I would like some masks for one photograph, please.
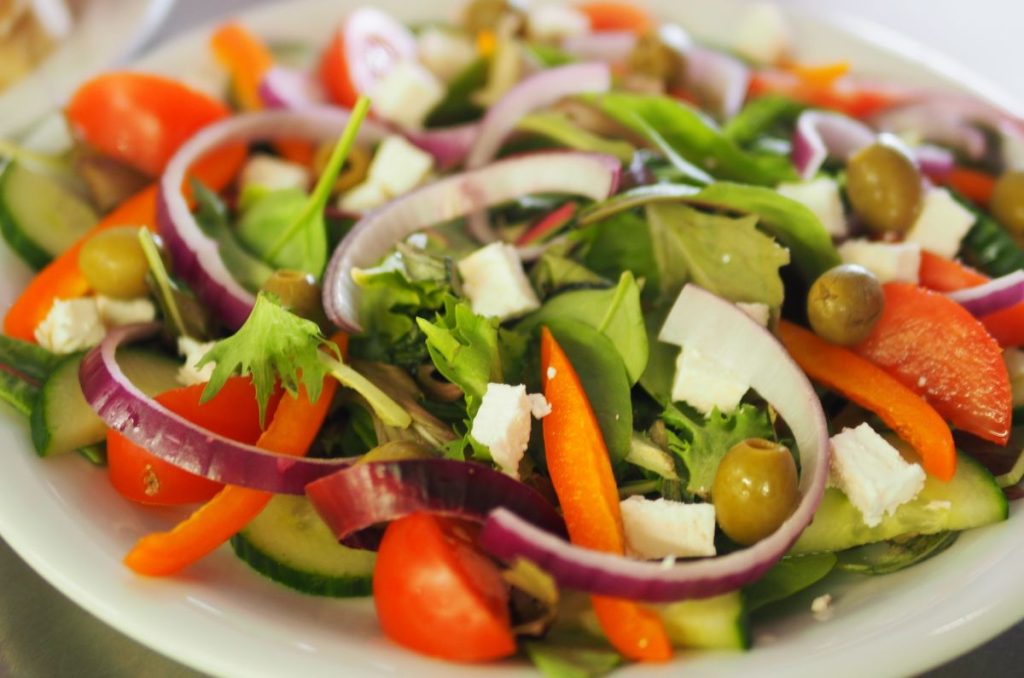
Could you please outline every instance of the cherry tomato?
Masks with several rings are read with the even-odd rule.
[[[82,85],[71,98],[65,112],[74,135],[100,152],[152,176],[157,176],[180,146],[200,129],[230,114],[230,110],[222,103],[177,81],[155,75],[135,72],[113,72],[98,76]]]
[[[221,484],[191,473],[162,460],[115,431],[109,429],[107,439],[108,475],[114,488],[126,498],[136,502],[154,505],[178,505],[208,500],[222,488]],[[154,399],[171,411],[202,427],[233,440],[250,444],[255,443],[261,433],[255,391],[249,379],[237,377],[228,380],[218,394],[208,402],[199,404],[205,383],[171,390],[159,395]],[[280,394],[271,397],[266,418],[271,418]]]
[[[386,76],[398,62],[416,58],[416,40],[407,28],[383,12],[369,7],[363,7],[350,13],[335,33],[321,57],[319,72],[321,81],[328,96],[333,102],[351,108],[360,94],[370,94],[377,82]]]
[[[379,549],[373,578],[374,598],[382,629],[391,639],[408,648],[427,655],[449,660],[471,662],[492,660],[510,655],[517,649],[511,629],[508,606],[509,592],[497,568],[474,544],[475,527],[465,522],[437,517],[429,514],[415,514],[394,522],[387,529]]]

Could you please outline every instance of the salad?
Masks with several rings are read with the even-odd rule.
[[[484,662],[522,654],[547,675],[601,674],[627,661],[663,662],[680,650],[745,650],[762,613],[839,571],[874,577],[915,565],[950,546],[960,532],[1005,520],[1024,473],[1014,408],[1024,403],[1024,193],[1023,122],[970,97],[860,79],[846,65],[797,62],[781,16],[762,6],[737,24],[735,45],[707,46],[637,7],[615,3],[529,6],[477,0],[455,22],[408,26],[370,6],[350,11],[327,45],[273,46],[235,22],[214,30],[209,47],[230,83],[218,98],[161,75],[109,72],[84,83],[65,106],[70,148],[57,157],[8,144],[0,182],[0,230],[10,248],[39,272],[5,314],[0,347],[0,397],[25,416],[40,457],[76,453],[106,470],[112,490],[139,506],[194,506],[190,518],[140,538],[123,563],[141,577],[175,577],[220,547],[297,595],[373,598],[382,632],[401,647],[451,661]]]

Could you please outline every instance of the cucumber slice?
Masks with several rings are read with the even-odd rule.
[[[347,548],[340,544],[306,498],[301,496],[277,495],[270,500],[265,509],[240,532],[231,538],[231,544],[237,556],[259,573],[281,584],[307,594],[335,597],[366,596],[372,594],[372,575],[376,554],[372,552]]]
[[[965,454],[958,454],[956,475],[948,482],[939,481],[929,476],[920,494],[913,500],[904,504],[875,527],[867,527],[858,508],[854,507],[842,492],[834,488],[828,488],[812,523],[803,533],[790,552],[795,553],[838,551],[911,534],[928,534],[969,529],[1005,520],[1008,514],[1008,501],[988,470]]]
[[[30,418],[32,439],[38,454],[43,457],[66,452],[105,441],[107,427],[86,402],[79,383],[79,367],[84,354],[69,355],[57,365],[43,384],[37,401]],[[139,348],[127,348],[118,352],[118,361],[128,378],[147,395],[151,396],[180,386],[176,378],[180,363],[169,357]]]
[[[31,170],[16,161],[9,161],[0,174],[0,232],[13,250],[32,267],[39,269],[49,263],[51,259],[78,241],[98,220],[98,216],[88,203],[51,176]]]
[[[749,648],[751,641],[747,607],[743,594],[737,591],[706,599],[686,600],[662,606],[659,611],[667,633],[673,644],[692,649],[731,649],[740,650]]]
[[[24,375],[34,380],[43,381],[63,358],[63,357],[35,344],[4,335],[0,335],[0,365],[5,366],[13,371]]]

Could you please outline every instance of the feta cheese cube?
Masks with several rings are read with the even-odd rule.
[[[539,308],[540,303],[527,278],[517,251],[514,246],[496,241],[476,251],[458,262],[457,267],[463,281],[463,288],[471,303],[472,310],[478,314],[503,320],[519,316]]]
[[[247,162],[240,173],[240,192],[244,193],[246,189],[259,188],[268,190],[299,189],[305,191],[310,183],[310,174],[307,168],[266,154],[255,154]]]
[[[921,246],[913,242],[890,243],[869,241],[865,239],[851,239],[839,246],[838,251],[844,262],[860,265],[872,272],[881,283],[900,282],[918,283],[921,255]]]
[[[827,232],[834,237],[844,237],[848,231],[846,219],[838,185],[831,177],[820,176],[807,181],[779,184],[776,189],[779,194],[804,205],[818,217]]]
[[[427,115],[445,96],[445,87],[431,71],[414,61],[401,61],[373,88],[371,95],[373,102],[373,110],[381,117],[406,129],[419,129]]]
[[[68,354],[87,349],[99,344],[104,338],[106,334],[95,297],[84,297],[68,300],[57,299],[47,315],[35,329],[34,336],[39,345],[55,353]]]
[[[550,414],[550,406],[544,398],[535,394],[527,394],[525,386],[489,383],[472,423],[470,434],[474,439],[488,447],[493,461],[508,475],[518,478],[518,468],[528,446],[531,428],[531,416],[539,418]]]
[[[426,179],[433,167],[433,156],[420,149],[401,136],[393,135],[388,137],[379,145],[368,169],[367,181],[381,187],[392,198],[397,197],[409,191]]]
[[[1024,352],[1016,348],[1008,348],[1004,350],[1003,355],[1010,381],[1012,390],[1012,403],[1015,408],[1024,405]]]
[[[557,42],[567,38],[578,36],[590,32],[590,22],[587,16],[578,10],[568,5],[544,3],[533,7],[528,11],[527,20],[529,37],[535,40],[545,42]]]
[[[852,429],[846,428],[831,438],[832,449],[831,482],[842,491],[862,514],[866,525],[870,527],[878,526],[886,514],[891,514],[901,505],[913,499],[921,490],[925,481],[925,473],[919,464],[906,462],[899,452],[865,422]]]
[[[178,369],[177,380],[183,385],[188,386],[209,382],[216,365],[212,362],[205,364],[202,368],[198,368],[197,364],[203,356],[213,348],[216,342],[201,342],[186,336],[180,336],[178,340],[178,351],[185,359],[184,364]]]
[[[770,316],[770,309],[766,304],[758,302],[749,303],[745,302],[737,302],[737,306],[746,314],[756,322],[762,326],[767,327]]]
[[[640,496],[633,496],[621,501],[620,505],[628,553],[635,557],[646,559],[660,559],[668,557],[693,557],[714,556],[716,552],[714,541],[715,525],[715,510],[713,505],[708,503],[691,504],[663,499],[650,500]]]
[[[420,62],[442,81],[449,82],[466,69],[475,59],[477,55],[473,43],[465,36],[457,32],[431,27],[426,29],[418,36],[417,51]]]
[[[104,325],[109,328],[138,323],[152,322],[156,316],[156,310],[152,301],[147,297],[141,297],[133,299],[119,299],[98,295],[96,299],[97,308],[101,319]]]
[[[388,202],[391,198],[381,186],[370,182],[363,182],[342,195],[338,202],[338,207],[343,211],[358,214],[362,214]]]
[[[765,64],[774,64],[780,62],[789,53],[792,40],[788,22],[777,5],[771,2],[759,2],[749,6],[732,31],[732,46],[736,52],[752,61]]]
[[[677,359],[676,368],[671,395],[673,401],[684,401],[707,416],[716,408],[722,412],[731,412],[738,406],[742,398],[749,388],[749,384],[735,375],[727,368],[694,346],[684,347]]]
[[[961,241],[975,222],[975,217],[971,212],[957,202],[947,190],[940,188],[933,188],[926,193],[920,214],[906,236],[905,241],[917,243],[924,249],[948,258],[954,258],[959,250]]]

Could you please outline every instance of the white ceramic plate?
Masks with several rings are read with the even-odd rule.
[[[129,56],[144,43],[163,19],[173,4],[173,0],[89,0],[72,4],[79,8],[72,31],[66,39],[28,75],[0,94],[0,137],[9,137],[23,132],[46,112],[59,106],[75,85],[90,74]]]
[[[181,662],[213,674],[251,677],[386,674],[428,676],[522,675],[528,667],[512,662],[486,667],[452,665],[428,660],[389,644],[379,633],[370,601],[337,601],[300,596],[255,576],[224,548],[180,578],[164,580],[139,579],[121,565],[120,558],[143,532],[166,527],[173,514],[138,509],[120,498],[107,484],[104,473],[71,456],[43,461],[32,454],[24,423],[5,410],[0,415],[0,438],[4,443],[4,469],[0,477],[0,533],[33,568],[73,600],[122,632]],[[835,601],[831,619],[817,622],[808,610],[809,601],[825,589],[809,591],[756,633],[754,651],[741,654],[702,654],[682,657],[670,665],[626,667],[623,676],[712,675],[726,674],[807,676],[908,675],[935,665],[980,644],[1024,616],[1024,585],[1017,571],[1024,556],[1024,516],[1015,506],[1007,523],[965,534],[949,551],[917,567],[890,576],[828,584]],[[851,59],[861,71],[883,73],[893,78],[947,86],[977,81],[956,69],[931,70],[921,64],[942,64],[942,59],[881,33],[810,17],[795,18],[801,53],[811,60]],[[266,8],[245,17],[249,26],[270,37],[321,40],[352,3],[339,0],[311,0]],[[142,62],[143,67],[186,76],[213,88],[220,79],[207,56],[203,31],[167,46]],[[665,2],[648,2],[710,40],[723,35],[736,14],[735,2]],[[0,308],[5,308],[29,275],[5,248],[0,253]],[[442,10],[400,0],[384,0],[376,3],[404,18],[419,19]],[[453,2],[429,3],[451,9]]]

